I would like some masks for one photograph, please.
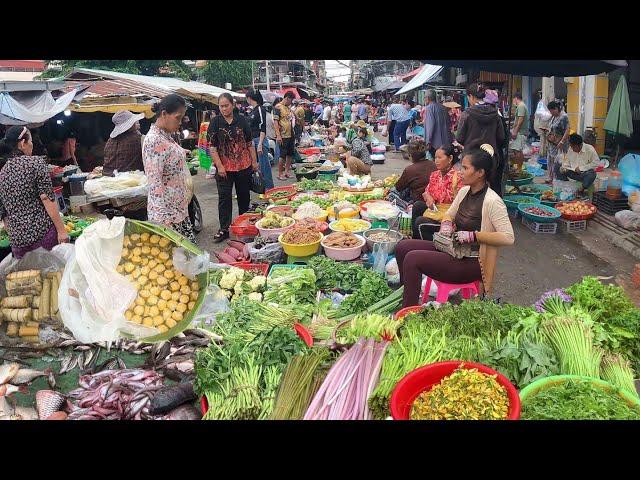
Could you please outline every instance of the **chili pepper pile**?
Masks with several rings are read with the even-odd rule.
[[[509,401],[505,388],[497,382],[496,377],[480,372],[476,369],[465,369],[462,364],[454,373],[442,380],[430,390],[419,395],[412,406],[410,417],[413,420],[497,420],[506,419],[508,415]]]

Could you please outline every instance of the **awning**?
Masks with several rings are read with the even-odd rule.
[[[403,81],[407,82],[414,77],[422,70],[424,66],[421,66],[417,68],[406,74],[402,75],[399,79]]]
[[[382,91],[389,91],[401,89],[406,85],[406,83],[399,80],[398,80],[388,83],[380,88],[379,88],[375,90],[379,92]]]
[[[612,71],[618,68],[628,66],[627,61],[623,60],[435,60],[440,66],[449,67],[467,68],[484,71],[505,73],[517,75],[547,77],[556,76],[560,77],[581,76],[597,74]],[[421,60],[427,63],[434,60]]]
[[[422,68],[420,72],[395,94],[398,95],[403,94],[410,91],[420,87],[425,83],[438,76],[441,71],[442,71],[443,67],[439,65],[425,64]]]
[[[122,104],[91,104],[87,105],[77,104],[72,104],[69,108],[72,112],[87,113],[100,112],[111,113],[115,113],[121,110],[127,110],[133,113],[145,113],[145,118],[149,119],[153,118],[155,114],[152,110],[152,105],[146,104],[138,104],[124,103]]]
[[[15,92],[11,94],[8,92],[0,92],[0,123],[6,125],[31,125],[41,123],[53,117],[68,108],[70,104],[81,89],[75,89],[70,92],[62,96],[55,100],[50,91],[24,92]]]

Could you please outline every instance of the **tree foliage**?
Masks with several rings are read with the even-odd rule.
[[[190,80],[192,75],[190,68],[181,60],[60,60],[56,61],[62,66],[62,72],[51,70],[44,71],[42,78],[49,78],[68,74],[75,68],[87,68],[151,76],[157,76],[162,74],[162,70],[166,68],[170,71],[167,75],[178,77],[185,80]]]
[[[225,83],[230,82],[233,89],[238,89],[252,84],[252,60],[207,60],[206,65],[202,68],[201,73],[202,77],[206,83],[223,88],[225,88]]]

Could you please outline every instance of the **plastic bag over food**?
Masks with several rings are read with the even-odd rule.
[[[268,243],[260,248],[259,249],[255,247],[255,242],[247,244],[250,256],[252,262],[257,263],[284,263],[285,259],[284,251],[282,247],[279,243]]]
[[[198,313],[193,319],[192,324],[194,327],[201,326],[210,326],[215,323],[216,317],[219,313],[224,313],[230,310],[230,303],[228,298],[224,291],[215,284],[210,284],[207,288],[205,297],[201,307]]]
[[[201,255],[196,255],[180,247],[181,248],[174,248],[172,261],[175,269],[191,280],[194,280],[198,274],[204,273],[209,270],[210,258],[210,254],[206,251]]]
[[[615,213],[615,218],[616,222],[622,227],[628,230],[640,230],[640,214],[629,210],[623,210]]]
[[[66,262],[56,254],[43,248],[39,248],[25,254],[22,259],[16,259],[11,253],[0,262],[0,292],[2,296],[6,296],[5,284],[5,280],[8,274],[16,271],[33,270],[40,270],[43,275],[51,272],[55,272],[63,270]]]
[[[151,328],[127,322],[123,314],[138,295],[135,287],[123,276],[115,272],[121,256],[126,218],[116,217],[111,220],[100,220],[86,228],[76,242],[75,255],[65,269],[59,291],[59,308],[63,323],[73,334],[76,339],[84,343],[103,342],[112,342],[118,339],[122,333],[142,337],[153,335],[156,331]]]
[[[125,172],[118,173],[113,177],[106,176],[86,181],[84,186],[85,192],[89,197],[102,196],[110,198],[134,197],[147,195],[148,190],[147,185],[147,177],[143,172],[137,171]]]
[[[535,113],[534,120],[534,130],[539,134],[543,133],[542,132],[541,128],[548,127],[549,122],[551,119],[551,114],[550,112],[542,100],[541,99],[538,103]]]

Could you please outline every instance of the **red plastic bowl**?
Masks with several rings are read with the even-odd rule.
[[[296,188],[293,184],[289,186],[279,187],[272,188],[265,191],[264,198],[271,200],[274,193],[279,192],[287,192],[290,194],[286,197],[273,198],[274,201],[277,201],[285,199],[290,200],[297,194]]]
[[[420,304],[420,306],[416,306],[406,307],[400,310],[394,315],[394,319],[396,320],[400,320],[410,313],[417,313],[422,312],[423,308]]]
[[[596,215],[597,211],[597,207],[590,202],[585,202],[581,202],[584,203],[596,209],[594,211],[588,214],[582,215],[574,215],[562,213],[562,218],[570,221],[574,221],[587,220],[592,219]],[[562,206],[578,202],[574,200],[575,201],[564,202],[560,202],[556,204],[553,208],[557,209]]]
[[[450,375],[462,364],[468,369],[476,368],[479,372],[497,376],[497,380],[507,391],[510,405],[507,419],[516,420],[520,418],[520,400],[518,392],[514,385],[503,375],[484,365],[476,363],[459,361],[446,361],[427,365],[414,370],[401,379],[392,392],[390,403],[391,414],[394,420],[408,420],[413,403],[419,394],[430,389],[434,385],[438,383],[444,378]]]
[[[294,328],[299,337],[308,345],[306,346],[313,347],[313,339],[309,331],[300,323],[294,324]],[[202,396],[200,400],[201,411],[203,416],[207,413],[208,409],[208,403],[206,397]]]

